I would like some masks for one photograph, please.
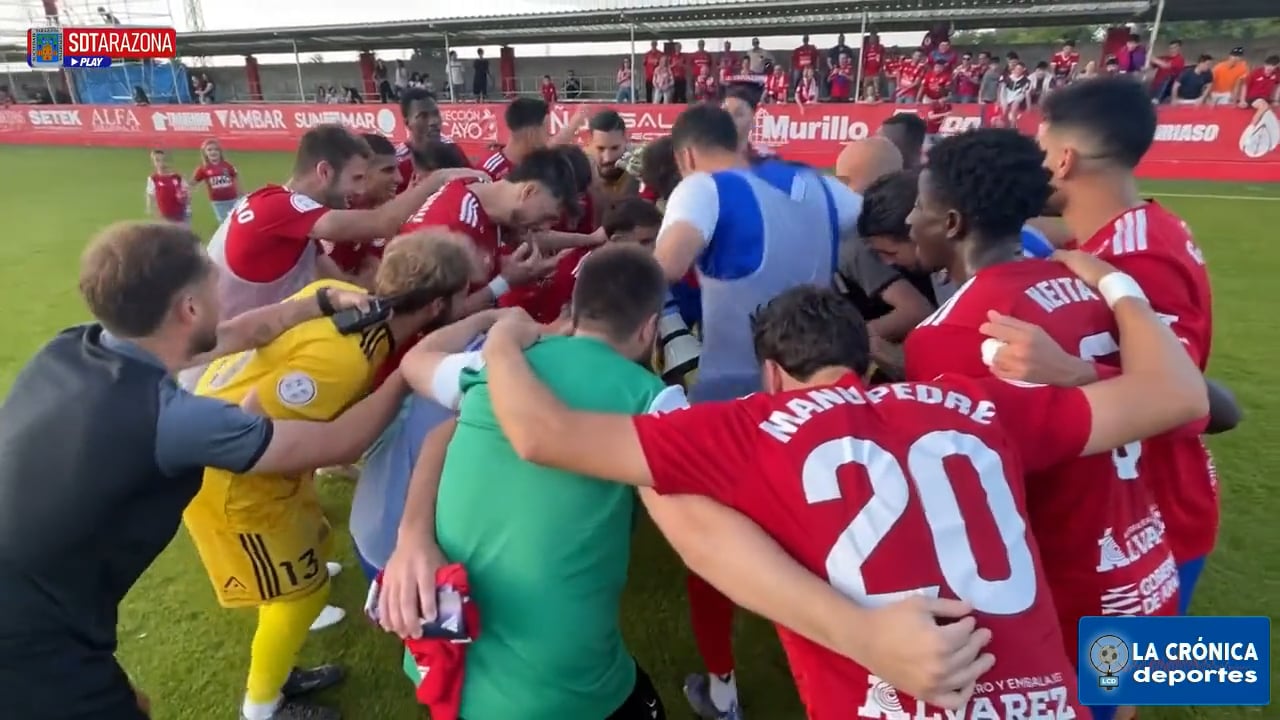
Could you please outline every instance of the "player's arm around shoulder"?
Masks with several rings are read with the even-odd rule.
[[[1153,309],[1136,281],[1101,259],[1080,251],[1060,252],[1054,255],[1099,292],[1113,310],[1119,330],[1122,374],[1115,378],[1083,386],[1070,402],[1087,406],[1082,413],[1091,416],[1081,454],[1093,454],[1106,451],[1168,431],[1202,417],[1209,412],[1208,394],[1203,376],[1176,336]],[[1003,343],[994,352],[997,366],[999,353],[1012,352],[1035,336],[1035,326],[993,313],[992,321],[983,326],[983,332]]]
[[[251,397],[246,402],[246,408],[261,410],[266,416],[277,419],[325,421],[331,420],[366,393],[371,382],[372,369],[357,336],[344,336],[337,333],[336,328],[316,328],[316,332],[290,348],[288,355],[279,358],[276,367],[256,383]]]

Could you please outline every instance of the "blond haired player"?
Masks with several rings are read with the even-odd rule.
[[[206,469],[201,490],[183,516],[220,602],[225,608],[257,607],[259,616],[253,643],[242,717],[246,720],[337,719],[335,710],[296,702],[295,697],[338,683],[342,673],[335,665],[300,671],[292,666],[312,624],[326,604],[329,593],[327,563],[329,528],[315,493],[312,475],[239,475],[216,469]],[[370,391],[375,371],[399,342],[407,342],[425,328],[447,324],[465,296],[472,269],[471,254],[455,236],[432,231],[399,237],[389,244],[375,278],[375,292],[392,303],[391,315],[357,332],[341,335],[331,317],[300,324],[261,349],[224,358],[207,367],[195,392],[242,405],[275,419],[329,420]],[[314,296],[319,287],[358,289],[340,281],[322,280],[305,287],[297,296]],[[458,339],[458,351],[470,337]]]

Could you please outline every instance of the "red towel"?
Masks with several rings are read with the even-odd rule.
[[[420,679],[415,693],[418,701],[429,708],[432,720],[458,720],[461,703],[467,645],[479,635],[480,621],[478,610],[471,600],[468,576],[462,565],[455,563],[439,568],[436,577],[437,587],[451,586],[462,598],[462,615],[467,637],[461,640],[434,638],[405,639],[404,644],[417,666]],[[375,609],[383,575],[379,574],[370,590],[369,602]]]

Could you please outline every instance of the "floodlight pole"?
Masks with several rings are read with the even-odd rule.
[[[300,102],[306,102],[306,95],[300,58],[299,51],[296,40],[291,40],[295,64],[298,85],[300,96]],[[321,101],[317,98],[317,102]]]
[[[862,58],[865,58],[865,44],[867,36],[868,22],[868,12],[865,8],[862,13],[859,46],[860,57],[857,66],[855,85],[853,92],[853,101],[857,103],[862,101],[861,95],[862,91],[863,71],[864,73]]]
[[[637,103],[637,90],[635,77],[636,73],[636,26],[634,22],[629,22],[630,44],[630,102],[633,104]]]
[[[1149,42],[1147,57],[1148,66],[1152,57],[1152,53],[1156,52],[1156,45],[1159,31],[1161,26],[1166,3],[1166,0],[1158,0],[1157,7]]]

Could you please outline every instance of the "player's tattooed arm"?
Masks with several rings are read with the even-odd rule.
[[[222,356],[263,347],[288,330],[300,324],[323,316],[328,308],[322,306],[319,293],[314,297],[291,300],[248,311],[218,324],[215,347],[210,351],[193,357],[187,367],[200,367]],[[327,294],[327,301],[334,311],[355,307],[364,307],[368,300],[368,296],[357,292],[327,288],[323,292]]]

